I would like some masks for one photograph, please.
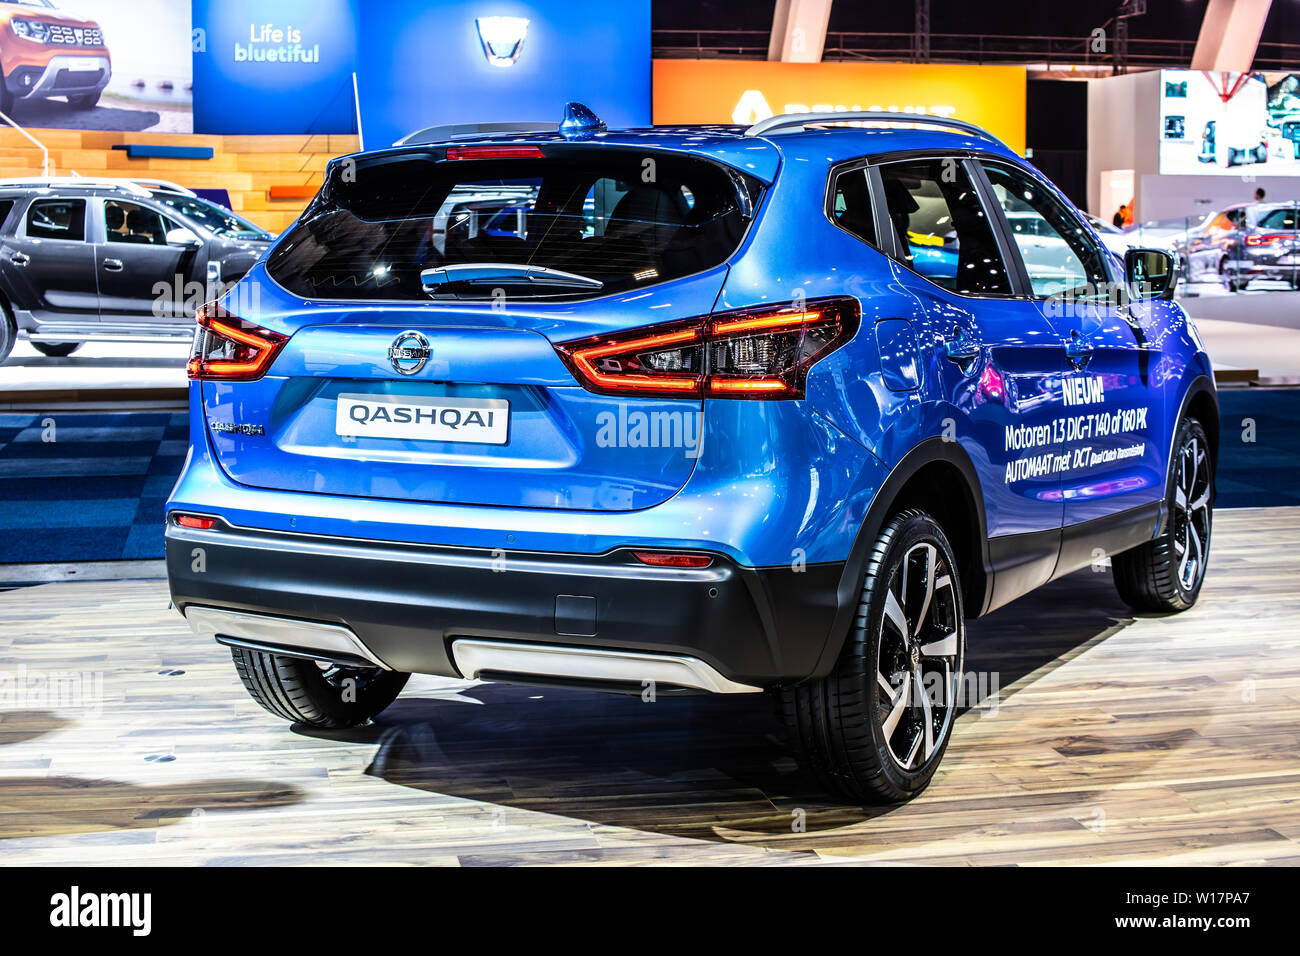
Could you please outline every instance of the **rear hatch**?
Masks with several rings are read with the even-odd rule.
[[[762,184],[710,160],[667,152],[560,144],[520,149],[479,149],[450,160],[442,147],[365,156],[333,165],[323,191],[267,258],[221,302],[226,311],[195,338],[206,364],[202,392],[213,447],[223,470],[236,482],[264,488],[408,501],[612,511],[648,508],[676,494],[692,473],[699,443],[700,400],[600,395],[579,385],[554,348],[555,343],[710,313],[725,278],[726,262],[745,237]],[[232,328],[272,360],[264,373],[221,361],[249,354],[226,335]]]

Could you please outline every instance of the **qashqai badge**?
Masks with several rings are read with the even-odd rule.
[[[394,370],[403,375],[412,375],[420,371],[426,364],[431,354],[428,340],[419,332],[408,330],[398,336],[388,350],[388,358]]]
[[[507,68],[513,66],[521,54],[530,20],[521,17],[494,16],[476,18],[475,23],[485,57],[490,65],[501,68]]]

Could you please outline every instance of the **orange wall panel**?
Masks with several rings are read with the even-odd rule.
[[[653,61],[653,122],[657,125],[692,124],[750,124],[771,115],[788,112],[871,110],[932,113],[979,124],[1022,155],[1025,144],[1026,71],[1024,67],[846,62],[794,63],[767,61],[662,59]]]

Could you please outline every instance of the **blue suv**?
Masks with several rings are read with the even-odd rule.
[[[325,729],[363,724],[392,703],[411,673],[657,694],[773,692],[808,765],[826,787],[851,800],[904,801],[930,782],[973,683],[965,672],[965,622],[1076,569],[1109,561],[1121,598],[1142,611],[1179,611],[1195,603],[1208,563],[1219,418],[1210,362],[1185,312],[1171,300],[1175,267],[1166,252],[1136,249],[1115,260],[1074,207],[1033,168],[982,129],[951,119],[871,113],[777,116],[752,126],[610,130],[574,103],[560,127],[424,131],[398,146],[334,160],[312,204],[236,287],[200,312],[190,364],[192,447],[168,505],[166,548],[172,598],[196,631],[229,646],[246,689],[267,710],[287,720]]]

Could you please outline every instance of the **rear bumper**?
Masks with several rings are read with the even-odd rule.
[[[1246,259],[1239,260],[1238,267],[1239,273],[1248,275],[1253,278],[1266,278],[1293,281],[1300,273],[1300,265],[1288,263],[1283,264],[1272,261],[1265,261]]]
[[[832,631],[843,562],[776,568],[747,568],[718,553],[709,568],[688,570],[646,567],[625,548],[587,555],[408,545],[237,528],[221,521],[209,531],[183,529],[168,521],[166,555],[172,599],[198,631],[229,643],[444,676],[528,680],[638,691],[647,679],[667,690],[678,688],[716,692],[742,692],[799,680],[812,674]]]

